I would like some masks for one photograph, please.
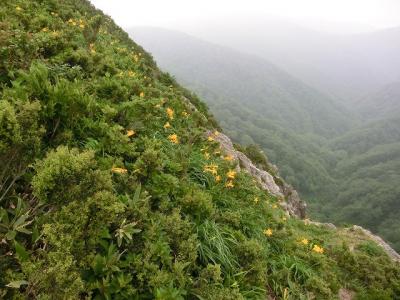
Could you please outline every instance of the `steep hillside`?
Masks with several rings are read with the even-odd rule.
[[[355,223],[374,230],[391,242],[396,249],[400,249],[400,200],[400,189],[399,185],[400,175],[398,171],[400,167],[400,117],[372,123],[332,141],[330,147],[335,151],[342,153],[343,157],[336,165],[333,174],[337,179],[338,184],[337,189],[338,193],[326,197],[327,202],[312,204],[316,209],[323,213],[324,217],[319,216],[326,220],[334,220],[338,222],[344,222]]]
[[[362,123],[339,106],[332,105],[331,99],[311,89],[265,61],[196,39],[182,33],[152,28],[137,28],[130,33],[136,37],[150,50],[165,69],[173,73],[181,81],[202,95],[226,132],[236,141],[246,145],[255,143],[260,145],[270,160],[278,166],[282,176],[299,190],[301,196],[309,202],[309,214],[329,222],[360,224],[388,239],[396,249],[400,250],[400,237],[396,228],[400,216],[398,211],[399,199],[397,188],[398,175],[396,171],[399,161],[397,144],[400,140],[397,106],[396,85],[388,86],[385,93],[380,93],[371,98],[360,101],[358,110],[365,109]]]
[[[134,28],[128,32],[150,51],[157,59],[161,67],[172,72],[179,79],[189,83],[191,87],[200,91],[204,90],[216,93],[223,99],[237,102],[252,110],[260,116],[271,120],[276,124],[301,134],[311,134],[327,136],[334,136],[347,130],[351,125],[351,115],[340,106],[334,104],[333,99],[304,84],[299,80],[266,61],[255,56],[247,55],[228,48],[212,44],[178,32],[155,28]],[[206,99],[210,105],[218,105],[218,99]]]
[[[321,147],[327,138],[334,137],[348,130],[355,122],[351,115],[342,108],[332,103],[332,99],[310,88],[281,70],[261,59],[205,42],[181,33],[154,28],[135,28],[129,33],[154,54],[161,67],[177,76],[180,81],[193,89],[203,97],[222,126],[235,141],[244,144],[260,144],[272,162],[277,164],[283,177],[298,188],[304,194],[313,194],[324,191],[333,183],[326,170],[332,166],[328,163],[335,160],[334,155]]]
[[[377,120],[400,116],[400,82],[394,82],[383,87],[374,93],[373,93],[362,98],[357,104],[357,109],[365,119],[370,120]]]
[[[349,107],[353,106],[360,97],[374,92],[383,86],[400,80],[400,59],[398,55],[400,51],[400,27],[373,32],[356,34],[331,34],[308,29],[298,24],[282,20],[270,20],[266,18],[254,18],[250,20],[238,19],[225,21],[221,26],[219,20],[210,20],[191,30],[190,33],[210,41],[248,53],[260,56],[322,91],[334,95],[336,99]]]
[[[400,295],[400,266],[367,234],[359,229],[336,229],[290,217],[279,207],[286,207],[294,191],[284,199],[280,188],[285,186],[279,178],[255,167],[244,155],[222,147],[221,134],[204,104],[177,84],[170,76],[159,71],[152,58],[111,20],[84,0],[45,0],[39,1],[5,0],[0,7],[0,168],[0,299],[172,299],[335,299],[344,294],[354,295],[360,299],[397,299]],[[261,154],[249,151],[249,155],[266,163]],[[257,173],[269,182],[258,180]]]

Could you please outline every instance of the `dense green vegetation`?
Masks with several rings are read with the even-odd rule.
[[[7,299],[265,299],[267,295],[283,299],[336,299],[339,288],[346,288],[355,292],[358,299],[400,299],[400,266],[389,259],[382,249],[358,233],[342,229],[338,231],[315,226],[296,219],[287,219],[285,213],[277,206],[278,200],[261,190],[247,173],[233,173],[234,163],[221,158],[218,144],[204,135],[205,130],[218,128],[203,102],[179,86],[169,75],[160,72],[150,56],[109,19],[84,0],[5,0],[0,8],[0,244],[0,297]],[[260,164],[265,163],[265,157],[256,157]]]
[[[176,75],[178,79],[198,92],[207,102],[223,128],[234,140],[244,145],[259,144],[272,162],[276,163],[282,176],[297,188],[309,205],[308,212],[315,218],[330,222],[359,224],[381,235],[400,252],[400,218],[399,201],[400,197],[398,168],[400,161],[399,153],[400,127],[398,116],[398,85],[392,84],[375,95],[360,101],[359,105],[363,108],[361,116],[353,115],[334,103],[332,99],[308,87],[289,75],[260,59],[202,41],[181,33],[149,28],[137,28],[131,32],[155,55],[163,68]]]

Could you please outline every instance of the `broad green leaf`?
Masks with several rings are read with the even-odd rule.
[[[29,282],[24,280],[20,280],[18,281],[13,281],[6,285],[7,287],[12,288],[18,289],[23,285],[28,285],[29,283]]]

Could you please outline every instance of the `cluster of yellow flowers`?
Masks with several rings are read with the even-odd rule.
[[[235,157],[229,154],[227,155],[226,155],[222,158],[227,161],[232,161],[234,158]]]
[[[141,54],[140,52],[139,55],[135,54],[133,54],[133,57],[132,55],[134,61],[137,62],[139,61],[139,57]]]
[[[51,15],[54,16],[58,17],[58,13],[54,12],[51,12]]]
[[[322,254],[324,253],[324,251],[323,247],[316,244],[314,244],[312,248],[312,251],[317,253]],[[302,238],[299,242],[299,243],[307,246],[308,244],[309,246],[309,240],[306,238]]]
[[[95,53],[96,53],[95,47],[93,43],[92,42],[89,46],[90,52],[94,54]]]
[[[233,180],[235,179],[237,172],[233,170],[229,170],[226,174],[226,175],[228,179],[228,180],[225,185],[225,187],[230,188],[234,187]]]
[[[321,246],[315,245],[314,245],[312,249],[312,251],[316,252],[317,253],[323,254],[324,250]]]
[[[125,53],[128,51],[126,48],[116,47],[118,48],[116,48],[118,52]]]
[[[218,172],[218,165],[214,164],[209,164],[211,165],[205,165],[203,169],[204,172],[208,172],[215,176],[217,176]]]
[[[71,18],[67,22],[68,24],[74,26],[78,26],[79,28],[84,29],[86,26],[85,21],[81,19],[77,20],[75,20]]]
[[[168,136],[168,138],[172,143],[177,144],[179,143],[179,140],[177,135],[176,134],[172,134]]]
[[[166,113],[169,119],[172,120],[174,119],[174,113],[173,108],[172,110],[169,106],[166,110]]]
[[[118,167],[114,167],[111,169],[113,173],[121,174],[125,174],[127,173],[127,169]]]
[[[131,137],[131,136],[135,135],[136,132],[133,130],[128,130],[126,134],[127,137]]]
[[[209,160],[211,156],[210,157],[210,152],[209,154],[206,150],[206,152],[203,153],[205,154],[203,154],[206,160]]]
[[[273,235],[273,230],[269,228],[268,228],[263,231],[264,235],[268,236],[269,237]]]
[[[309,244],[309,240],[305,238],[303,238],[300,242],[301,244],[308,245]]]

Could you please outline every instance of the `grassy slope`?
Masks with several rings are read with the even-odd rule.
[[[217,144],[203,137],[204,129],[216,126],[200,101],[158,70],[152,59],[108,18],[82,0],[13,1],[5,0],[0,9],[0,100],[0,241],[0,298],[76,299],[81,298],[118,299],[265,299],[266,294],[285,299],[304,299],[314,296],[318,299],[335,299],[339,288],[346,287],[355,290],[361,299],[387,299],[400,296],[400,269],[374,243],[360,239],[352,252],[348,246],[356,238],[294,220],[286,220],[283,211],[276,207],[277,200],[258,188],[248,175],[227,173],[235,166],[220,157]],[[199,110],[192,110],[185,97]],[[323,253],[312,251],[323,247]]]
[[[399,193],[399,176],[395,171],[400,161],[398,148],[395,144],[400,140],[399,119],[395,119],[398,88],[396,84],[390,85],[375,95],[360,101],[360,108],[365,105],[365,124],[357,124],[356,118],[338,106],[332,105],[330,98],[306,86],[299,81],[259,58],[206,42],[176,31],[145,27],[129,30],[132,37],[136,38],[152,52],[162,67],[176,75],[178,79],[192,88],[203,97],[228,135],[234,140],[243,144],[255,143],[260,145],[271,161],[278,165],[281,175],[294,186],[309,203],[308,211],[313,217],[336,223],[354,223],[366,227],[390,241],[392,246],[400,252]]]

